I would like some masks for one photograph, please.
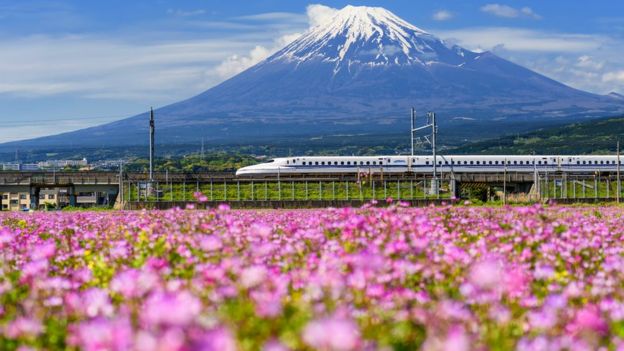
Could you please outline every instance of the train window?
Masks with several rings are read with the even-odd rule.
[[[366,164],[369,165],[370,165],[370,161],[366,161]]]
[[[334,161],[334,165],[338,165],[338,161]]]
[[[347,165],[350,165],[352,163],[349,161],[347,161]]]
[[[464,161],[464,165],[467,165],[468,163],[468,161]]]
[[[293,164],[297,163],[295,162],[297,161],[293,159]]]
[[[343,165],[345,164],[344,161],[341,161],[340,164]]]
[[[428,165],[429,165],[429,161],[426,161],[425,164]]]
[[[473,165],[474,163],[474,161],[470,161],[470,165]]]
[[[316,160],[315,165],[319,165],[319,162],[317,161]]]
[[[289,164],[289,161],[287,159],[287,164]]]
[[[476,164],[479,165],[480,163],[480,161],[476,161]]]
[[[364,161],[360,161],[360,165],[364,165]]]
[[[447,161],[445,161],[445,165],[448,165],[450,163]]]
[[[304,165],[306,165],[306,162],[304,161],[301,163]]]
[[[580,161],[577,160],[576,163],[578,166],[580,163]]]
[[[513,163],[515,166],[517,163],[517,161],[514,160]]]
[[[376,165],[376,161],[372,161],[374,162],[371,164]]]

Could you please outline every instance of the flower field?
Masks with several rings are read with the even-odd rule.
[[[0,214],[0,349],[167,350],[431,350],[450,351],[479,350],[624,350],[624,211],[616,207],[594,208],[539,207],[505,208],[447,207],[413,209],[396,206],[384,209],[376,208],[286,211],[232,211],[225,207],[209,211],[180,210],[143,212],[8,213]]]

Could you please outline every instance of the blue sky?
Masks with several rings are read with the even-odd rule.
[[[152,106],[159,107],[200,93],[259,61],[307,30],[314,23],[346,5],[382,6],[415,25],[451,42],[472,50],[490,50],[501,56],[577,88],[601,94],[613,91],[624,93],[624,2],[620,0],[582,1],[564,0],[532,1],[417,1],[413,0],[367,1],[229,0],[124,0],[91,1],[75,0],[0,0],[0,142],[50,134],[94,125],[131,116]]]

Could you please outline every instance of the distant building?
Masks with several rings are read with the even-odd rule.
[[[59,169],[69,167],[76,167],[80,168],[88,166],[88,162],[86,158],[81,159],[83,160],[50,160],[39,162],[38,165],[40,169],[47,169],[52,168]]]
[[[20,169],[20,164],[18,163],[3,163],[1,167],[2,170],[5,171],[19,171]]]
[[[2,210],[5,211],[13,211],[28,210],[30,207],[30,194],[27,192],[2,192],[0,194]]]
[[[20,164],[19,170],[22,171],[36,171],[40,170],[40,168],[38,164]]]

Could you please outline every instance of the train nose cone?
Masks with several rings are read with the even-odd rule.
[[[237,170],[235,174],[237,176],[248,175],[252,173],[253,167],[251,166],[245,166],[247,167],[243,167]]]

